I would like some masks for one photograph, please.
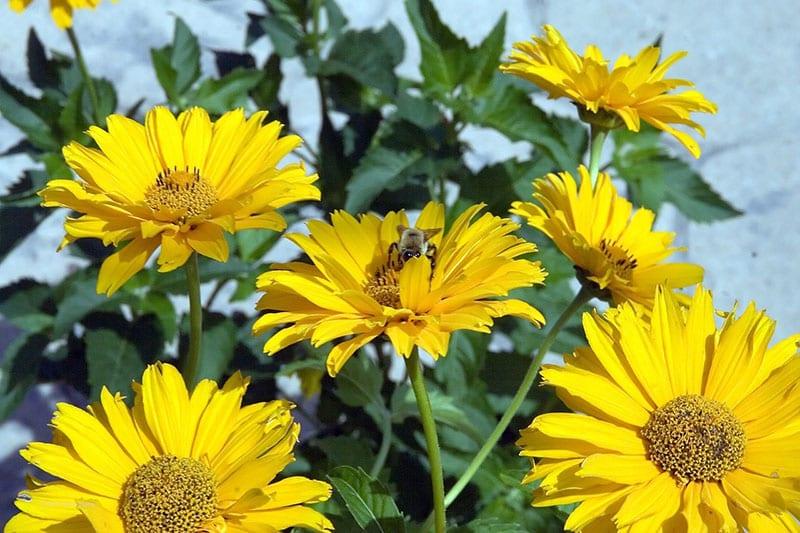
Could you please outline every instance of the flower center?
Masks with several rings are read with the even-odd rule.
[[[214,474],[206,465],[194,459],[169,455],[154,457],[150,462],[139,467],[130,477],[125,484],[119,512],[125,526],[126,533],[146,533],[156,531],[167,533],[181,533],[194,531],[205,522],[215,516],[217,499]]]
[[[213,186],[201,177],[198,168],[181,170],[174,168],[159,173],[155,183],[145,192],[145,203],[156,212],[165,212],[176,221],[182,223],[190,218],[200,216],[217,202],[216,192]]]
[[[721,480],[726,473],[739,467],[744,455],[746,436],[742,425],[724,404],[698,395],[684,395],[676,398],[654,411],[641,433],[646,442],[649,456],[652,461],[682,482]]]
[[[638,264],[637,260],[624,248],[620,246],[613,241],[608,241],[604,239],[598,244],[601,251],[619,276],[626,279],[630,279],[631,274]]]
[[[370,278],[365,287],[366,294],[373,298],[381,305],[398,309],[402,307],[399,288],[397,272],[392,268],[383,266]]]

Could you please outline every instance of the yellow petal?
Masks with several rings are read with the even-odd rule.
[[[749,512],[755,512],[759,511],[775,513],[782,512],[785,508],[785,503],[778,490],[776,480],[747,472],[741,469],[737,469],[727,474],[722,481],[722,486],[725,494],[739,506]]]
[[[680,490],[675,481],[669,473],[663,472],[637,490],[630,493],[626,498],[620,509],[614,517],[615,523],[620,527],[628,526],[651,515],[656,514],[668,516],[678,511],[680,503]]]
[[[110,533],[126,533],[123,524],[117,513],[101,505],[97,501],[91,500],[82,500],[77,502],[77,507],[90,523],[94,531],[100,531]]]
[[[403,307],[409,309],[420,312],[425,310],[420,308],[420,305],[430,289],[430,285],[431,269],[429,260],[424,257],[418,257],[406,262],[401,270],[399,278],[400,298]]]
[[[776,437],[768,436],[755,440],[747,440],[742,467],[753,472],[772,478],[800,477],[800,436],[796,432]]]
[[[182,457],[188,457],[193,439],[193,428],[186,428],[186,418],[189,411],[189,396],[183,378],[176,368],[168,364],[158,363],[147,367],[142,378],[141,393],[145,416],[148,426],[157,440],[163,454],[172,454]]]
[[[184,112],[178,117],[178,121],[183,137],[183,150],[185,165],[191,170],[196,168],[200,170],[201,176],[205,165],[205,160],[211,140],[212,134],[212,125],[207,112],[203,108],[194,107]]]
[[[183,135],[176,119],[167,107],[156,106],[147,113],[145,119],[145,127],[149,148],[154,158],[160,165],[160,169],[172,169],[185,170],[186,164],[183,148]]]
[[[102,408],[102,414],[106,421],[108,426],[113,433],[119,444],[132,458],[138,464],[144,464],[150,460],[152,447],[143,438],[136,428],[131,417],[130,412],[122,397],[119,393],[113,396],[105,386],[101,389],[100,404]]]
[[[157,262],[159,266],[158,271],[163,273],[174,270],[184,265],[194,251],[187,242],[185,233],[178,233],[172,234],[168,233],[164,233],[160,235],[161,241],[161,250]]]
[[[137,465],[102,424],[88,412],[66,403],[59,403],[52,421],[53,427],[60,431],[69,442],[71,450],[86,464],[96,471],[104,473],[109,478],[122,485],[133,472]]]
[[[577,473],[578,477],[594,477],[625,485],[633,485],[648,482],[660,474],[661,470],[643,455],[596,454],[592,454],[583,461]]]
[[[522,437],[517,444],[523,447],[535,450],[540,457],[556,457],[550,454],[556,449],[557,443],[546,438],[562,442],[562,447],[559,449],[585,456],[606,451],[632,455],[644,455],[646,451],[643,441],[636,432],[611,423],[601,421],[588,416],[571,413],[547,413],[537,417],[527,429],[522,431]],[[552,449],[537,445],[538,443],[555,445]],[[539,436],[548,437],[541,440]]]
[[[379,331],[375,331],[358,335],[351,339],[337,344],[332,348],[327,357],[326,367],[330,376],[335,377],[344,365],[357,350],[373,340],[379,333]]]
[[[117,498],[121,489],[121,485],[102,473],[97,472],[81,461],[75,458],[65,447],[49,443],[33,442],[20,452],[23,458],[40,469],[56,477],[69,482],[91,493],[103,496]]]
[[[145,266],[147,260],[159,244],[159,238],[151,239],[136,239],[130,242],[119,251],[105,259],[99,271],[96,291],[99,293],[105,293],[108,297],[115,293],[120,287]]]
[[[186,243],[194,250],[200,254],[220,262],[225,262],[228,260],[229,248],[222,229],[217,225],[205,223],[200,225],[186,233]]]
[[[614,514],[617,510],[622,499],[635,488],[631,487],[587,498],[571,512],[564,525],[564,529],[570,531],[595,531],[589,526],[600,517],[607,515]],[[617,531],[614,527],[611,531]],[[613,527],[613,523],[608,525]]]
[[[542,378],[546,384],[559,388],[559,395],[565,402],[567,406],[576,411],[582,411],[607,421],[616,421],[637,427],[643,427],[649,420],[650,414],[646,407],[639,404],[609,380],[592,372],[572,367],[561,367],[546,365],[541,372]],[[562,398],[562,392],[566,393]]]

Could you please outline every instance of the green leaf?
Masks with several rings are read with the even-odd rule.
[[[352,178],[346,186],[348,193],[345,209],[351,212],[360,212],[366,209],[375,198],[388,186],[394,181],[401,179],[403,172],[422,159],[422,153],[418,151],[400,152],[376,145],[370,148],[355,170]]]
[[[528,141],[541,150],[553,161],[558,169],[573,171],[578,165],[583,153],[574,151],[566,142],[555,120],[534,105],[526,92],[514,85],[507,77],[497,72],[494,77],[489,88],[483,98],[479,98],[475,103],[463,106],[458,111],[465,120],[474,124],[495,129],[513,141]]]
[[[341,9],[338,5],[335,0],[324,0],[323,4],[327,17],[327,25],[326,32],[330,38],[338,36],[346,25],[348,21]]]
[[[374,454],[367,443],[368,441],[362,438],[357,438],[350,436],[335,436],[317,440],[313,443],[324,452],[328,460],[331,465],[348,465],[366,470],[370,468],[374,460]]]
[[[0,205],[29,208],[41,205],[41,199],[36,193],[41,190],[50,178],[49,174],[43,170],[28,169],[24,171],[10,187],[5,195],[0,196]],[[0,242],[2,242],[2,237],[0,237]]]
[[[686,216],[696,222],[710,222],[723,220],[741,215],[744,213],[732,205],[723,198],[697,173],[686,163],[677,159],[669,159],[662,162],[662,168],[665,174],[665,200],[672,203]]]
[[[168,273],[158,273],[152,270],[143,270],[134,277],[131,286],[148,286],[152,289],[173,294],[186,295],[186,278],[182,268]],[[245,277],[251,273],[252,265],[232,256],[227,262],[205,261],[200,261],[200,280],[202,284],[213,280]]]
[[[174,29],[173,40],[171,44],[159,49],[151,49],[151,57],[158,80],[171,103],[178,104],[181,96],[185,94],[200,76],[200,49],[198,40],[181,18],[176,17]]]
[[[146,314],[150,313],[154,314],[163,331],[164,337],[168,342],[174,339],[178,329],[178,317],[171,300],[164,294],[159,292],[149,291],[141,300],[138,305],[138,309],[142,314]]]
[[[383,405],[383,400],[381,396],[381,390],[383,377],[379,368],[362,351],[358,356],[350,359],[336,377],[336,395],[347,405],[354,407],[362,407],[372,403]]]
[[[265,63],[262,69],[264,74],[257,85],[251,91],[251,96],[259,108],[277,111],[280,104],[278,96],[283,77],[281,70],[281,58],[276,54],[271,54]]]
[[[479,332],[457,331],[452,334],[448,350],[448,356],[439,360],[434,368],[434,375],[438,382],[442,383],[446,391],[451,397],[460,398],[466,397],[478,388],[482,388],[483,384],[477,383],[486,358],[486,354],[490,336]]]
[[[442,96],[451,92],[464,78],[468,71],[470,60],[470,48],[466,40],[457,36],[441,20],[435,8],[430,0],[406,0],[406,10],[420,45],[421,55],[420,70],[424,80],[423,85],[433,93]]]
[[[56,88],[59,86],[58,61],[50,60],[47,56],[44,46],[40,40],[34,28],[31,27],[28,34],[27,47],[26,53],[27,59],[28,75],[32,83],[39,89]]]
[[[51,179],[72,179],[73,174],[70,168],[66,163],[63,156],[60,152],[48,152],[40,156],[40,160],[45,166],[45,170]]]
[[[86,128],[86,119],[82,113],[83,86],[79,85],[68,97],[61,112],[58,117],[58,124],[65,137],[72,138],[76,138]]]
[[[421,97],[411,95],[406,92],[401,92],[396,101],[397,110],[394,118],[399,118],[410,122],[421,128],[426,129],[431,128],[441,122],[443,117],[438,107],[431,101]]]
[[[390,23],[377,31],[368,29],[360,31],[350,30],[344,33],[334,44],[327,59],[320,65],[319,74],[328,75],[342,74],[350,77],[363,85],[375,88],[388,95],[394,95],[397,91],[398,81],[393,69],[403,58],[403,42],[396,27]]]
[[[475,519],[464,526],[451,530],[452,533],[483,533],[489,531],[493,533],[527,533],[529,530],[522,525],[511,522],[505,522],[497,518],[492,517]]]
[[[337,495],[343,502],[362,530],[369,532],[387,533],[404,532],[405,528],[404,520],[391,496],[390,492],[384,484],[371,477],[362,470],[346,466],[340,466],[331,471],[328,478],[335,489]]]
[[[663,202],[671,202],[688,218],[696,222],[710,222],[734,217],[743,213],[723,198],[687,163],[682,160],[667,155],[661,141],[661,132],[651,127],[645,127],[638,133],[620,129],[613,132],[614,148],[612,162],[620,177],[626,181],[630,189],[631,200],[635,203],[657,212]]]
[[[260,25],[263,30],[269,37],[277,54],[284,58],[291,58],[298,54],[303,35],[298,23],[284,16],[268,15],[260,20]]]
[[[38,148],[47,151],[59,151],[61,147],[59,142],[55,138],[51,127],[41,113],[40,102],[26,95],[7,81],[4,77],[0,76],[0,115],[23,132],[31,143]]]
[[[476,202],[482,202],[487,204],[487,210],[495,214],[501,214],[506,212],[513,201],[521,199],[529,201],[532,191],[532,181],[551,171],[552,162],[546,157],[535,157],[531,160],[522,162],[514,160],[508,160],[482,168],[477,174],[465,174],[461,181],[461,197]]]
[[[117,309],[122,298],[119,293],[110,298],[103,294],[96,294],[96,279],[87,279],[68,283],[65,297],[58,302],[58,309],[53,324],[53,337],[60,337],[66,333],[87,314],[102,307],[109,309]]]
[[[87,330],[84,337],[86,344],[86,361],[88,369],[88,379],[91,389],[91,397],[94,401],[99,398],[103,385],[113,393],[120,392],[127,397],[131,397],[131,380],[139,378],[144,370],[145,364],[139,351],[131,339],[122,337],[119,333],[111,329]]]
[[[98,105],[97,116],[106,117],[116,112],[117,104],[117,96],[115,88],[108,80],[102,79],[94,79],[94,83],[98,98]],[[85,90],[83,99],[84,111],[84,115],[91,118],[91,102]]]
[[[47,335],[35,334],[23,334],[14,339],[5,349],[0,366],[0,422],[8,417],[24,398],[27,392],[36,382],[38,371],[42,356],[49,341]]]
[[[249,299],[254,293],[257,279],[260,274],[257,270],[242,278],[237,280],[235,289],[230,297],[230,301],[233,302]]]
[[[438,422],[451,426],[461,431],[477,442],[482,442],[484,437],[461,408],[457,406],[453,398],[436,389],[429,388],[428,393],[434,418]],[[418,417],[419,413],[413,391],[408,385],[404,384],[396,388],[391,401],[392,418],[395,423],[399,423],[409,417]]]
[[[151,61],[158,80],[166,95],[168,100],[173,103],[178,101],[178,95],[175,88],[177,76],[177,73],[170,63],[169,47],[165,47],[160,49],[151,49]]]
[[[281,233],[262,229],[248,229],[235,232],[235,237],[238,253],[244,261],[253,262],[260,260],[278,241],[281,237]]]
[[[36,282],[30,279],[23,279],[0,289],[0,314],[9,322],[19,328],[32,333],[40,332],[51,325],[53,321],[52,310],[47,308],[52,306],[51,295],[51,289],[47,285]]]
[[[238,329],[229,317],[216,313],[209,313],[204,317],[203,332],[200,353],[200,360],[197,373],[198,379],[206,379],[218,380],[225,372],[233,356],[237,340]]]
[[[176,17],[175,23],[173,40],[170,52],[170,64],[176,73],[175,84],[175,90],[178,95],[185,93],[200,76],[200,46],[197,38],[180,17]]]
[[[242,107],[247,103],[249,91],[258,85],[265,73],[259,71],[237,68],[225,76],[219,79],[206,78],[187,99],[191,104],[204,108],[211,114],[221,114],[233,108]]]
[[[498,69],[500,58],[505,48],[504,42],[505,38],[506,14],[503,14],[491,31],[479,45],[470,51],[470,70],[465,81],[465,86],[474,94],[481,94],[487,90]]]

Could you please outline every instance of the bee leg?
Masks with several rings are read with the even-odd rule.
[[[428,243],[425,253],[425,255],[428,259],[430,264],[431,270],[431,279],[436,265],[437,249],[435,245]]]
[[[400,258],[399,247],[397,242],[393,242],[389,247],[387,252],[388,258],[387,262],[389,266],[394,270],[399,270],[403,266],[400,262]]]

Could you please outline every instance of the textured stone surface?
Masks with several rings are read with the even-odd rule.
[[[746,214],[740,218],[708,225],[691,224],[669,209],[659,224],[679,232],[680,243],[689,247],[688,258],[706,266],[706,285],[714,290],[719,306],[752,299],[778,320],[778,335],[784,336],[800,328],[800,307],[794,304],[794,280],[800,278],[800,223],[793,211],[800,202],[800,181],[795,170],[800,164],[800,110],[795,102],[800,79],[800,35],[789,22],[797,17],[795,0],[773,0],[761,3],[713,0],[707,2],[515,0],[501,2],[434,0],[447,23],[474,43],[487,33],[503,10],[509,13],[507,43],[529,37],[545,22],[555,24],[576,49],[596,42],[608,56],[635,52],[662,34],[665,51],[688,50],[690,55],[673,68],[674,75],[696,81],[698,88],[719,105],[719,115],[700,118],[708,131],[701,159],[695,163],[715,188]],[[159,102],[161,94],[149,63],[149,47],[162,46],[171,38],[174,14],[180,14],[201,39],[206,70],[214,68],[210,49],[243,49],[247,10],[259,11],[259,1],[124,0],[115,5],[105,2],[96,13],[78,12],[75,23],[92,73],[115,81],[122,110],[144,95],[148,105]],[[21,464],[15,450],[32,436],[47,439],[46,423],[53,406],[52,391],[39,387],[13,419],[0,426],[0,523],[9,514],[11,497],[21,484]],[[16,84],[29,89],[23,57],[28,28],[34,25],[48,47],[69,52],[67,37],[51,24],[44,0],[37,0],[28,12],[18,17],[0,3],[0,72]],[[78,263],[54,252],[62,234],[57,213],[0,266],[0,286],[24,274],[45,280],[57,280]],[[400,73],[415,77],[420,54],[400,0],[350,0],[341,2],[354,27],[379,26],[391,19],[409,39]],[[318,99],[313,82],[304,79],[298,62],[288,62],[284,67],[287,82],[281,95],[290,105],[293,126],[312,143],[319,126],[316,113]],[[496,135],[470,128],[463,133],[476,147],[470,161],[476,165],[526,152],[523,144],[511,145]],[[4,159],[0,171],[0,188],[9,184],[28,163],[22,158]],[[0,118],[0,151],[18,141],[19,133]],[[262,40],[255,49],[262,59],[269,49]],[[571,107],[547,104],[549,109],[569,113]],[[57,391],[57,395],[69,397],[69,392]]]

